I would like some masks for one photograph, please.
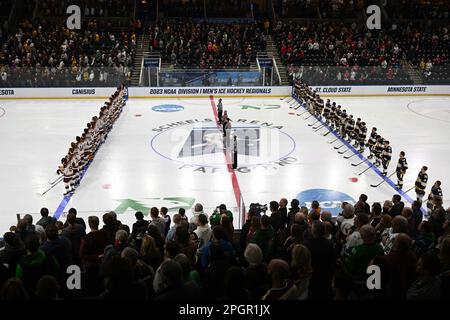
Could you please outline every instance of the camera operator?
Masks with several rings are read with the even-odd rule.
[[[233,215],[231,211],[229,210],[227,210],[227,208],[225,204],[222,204],[216,208],[214,212],[210,218],[210,223],[212,228],[213,227],[220,224],[221,219],[221,215],[226,215],[232,224],[233,220]]]

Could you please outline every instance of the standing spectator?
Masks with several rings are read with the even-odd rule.
[[[213,231],[213,236],[210,242],[206,245],[205,245],[201,251],[201,264],[202,268],[206,268],[210,264],[211,250],[211,246],[214,244],[220,247],[224,254],[228,255],[228,259],[234,258],[235,253],[232,244],[228,240],[225,232],[221,226],[216,226],[212,229]]]
[[[149,222],[146,220],[144,220],[144,216],[142,212],[139,211],[135,213],[135,217],[137,221],[132,225],[132,229],[131,236],[134,239],[139,240],[141,241],[147,230],[147,229]]]
[[[419,224],[418,231],[418,236],[413,242],[410,249],[413,252],[419,257],[427,253],[430,254],[434,252],[435,238],[433,233],[431,224],[427,221],[423,221]]]
[[[293,283],[289,278],[289,265],[284,260],[278,259],[274,259],[270,261],[267,269],[269,275],[271,279],[272,285],[271,289],[263,296],[262,300],[269,301],[283,299],[292,287]]]
[[[39,225],[45,230],[46,226],[50,224],[55,223],[55,219],[51,217],[49,217],[49,210],[46,208],[41,208],[40,213],[42,218],[35,224]]]
[[[181,219],[187,222],[188,222],[188,219],[186,215],[185,214],[186,210],[183,208],[179,208],[179,212],[178,213],[181,217]]]
[[[397,216],[402,214],[402,211],[405,206],[403,202],[401,200],[401,196],[397,194],[395,195],[394,195],[392,200],[393,204],[392,208],[390,209],[389,213],[392,217],[393,218]]]
[[[406,294],[406,298],[409,300],[439,300],[441,297],[441,284],[437,276],[439,275],[440,269],[440,263],[438,257],[435,255],[426,254],[418,259],[416,266],[416,270],[419,276],[409,288]]]
[[[208,225],[208,220],[206,216],[207,215],[201,214],[198,217],[198,222],[196,230],[194,232],[197,236],[199,240],[198,250],[202,250],[204,246],[208,244],[211,239],[212,235],[212,231],[210,227]]]
[[[70,208],[67,216],[72,215],[76,216],[75,217],[75,223],[82,225],[85,230],[86,230],[86,224],[83,218],[79,217],[77,217],[77,210],[74,208]],[[68,221],[66,220],[65,224],[64,222],[64,227],[67,227],[68,225]]]
[[[77,220],[75,213],[70,213],[67,217],[67,227],[63,230],[62,236],[66,238],[70,241],[72,250],[72,261],[74,264],[81,265],[80,252],[80,247],[82,239],[86,234],[84,227],[76,222]]]
[[[270,223],[270,218],[266,215],[261,216],[261,224],[260,229],[255,232],[250,242],[258,245],[261,249],[263,253],[264,261],[270,261],[272,253],[272,248],[274,236],[274,232],[273,228]]]
[[[68,266],[72,264],[73,259],[72,252],[72,245],[70,241],[66,237],[58,235],[58,231],[56,225],[51,224],[46,227],[46,240],[42,244],[40,248],[45,253],[54,257],[58,263],[61,270],[66,270]]]
[[[247,288],[250,293],[250,297],[259,301],[269,288],[269,281],[267,273],[267,265],[263,261],[263,255],[261,250],[258,245],[250,243],[245,250],[244,257],[249,266],[246,269],[246,280]]]
[[[382,208],[380,203],[376,202],[377,203],[373,203],[372,207],[372,211],[370,215],[369,223],[372,227],[376,228],[379,223],[381,222],[382,216]]]
[[[47,275],[57,275],[58,271],[58,265],[53,256],[46,254],[43,250],[39,249],[40,244],[38,236],[35,234],[31,234],[25,241],[26,254],[23,256],[16,269],[16,277],[22,280],[25,288],[31,297],[35,297],[36,287],[37,283],[42,276]]]
[[[118,232],[118,227],[114,220],[113,216],[109,213],[107,213],[103,215],[102,219],[104,224],[101,231],[105,233],[106,241],[107,245],[113,245],[115,242],[115,238],[117,230]]]
[[[152,236],[146,235],[145,234],[142,240],[142,244],[140,250],[140,259],[141,259],[147,264],[153,268],[153,270],[157,270],[162,261],[162,252],[158,249],[154,240]]]
[[[24,244],[16,234],[12,232],[8,232],[4,234],[3,238],[5,242],[5,246],[0,251],[0,265],[4,265],[7,270],[5,276],[10,277],[14,276],[15,274],[17,264],[25,253],[25,248]]]
[[[87,288],[90,295],[98,295],[102,291],[103,285],[103,281],[99,278],[100,268],[105,249],[108,244],[106,234],[104,230],[99,230],[99,218],[95,216],[89,216],[88,221],[90,232],[83,237],[80,246],[80,257],[86,271],[88,284]]]
[[[181,225],[182,218],[180,214],[175,214],[173,217],[173,222],[174,224],[169,230],[166,237],[166,241],[173,240],[174,240],[175,234],[176,229]],[[185,220],[183,221],[188,221],[186,220]]]
[[[224,300],[237,300],[242,301],[249,300],[249,292],[246,290],[245,275],[244,271],[240,268],[235,266],[233,266],[227,270],[225,278]]]
[[[163,218],[165,223],[164,234],[165,238],[167,236],[168,232],[170,229],[171,222],[171,218],[169,214],[168,215],[168,210],[166,207],[162,207],[161,209],[161,213],[162,217]]]
[[[385,254],[389,254],[392,248],[395,239],[399,234],[408,232],[408,222],[406,218],[402,216],[396,216],[396,217],[392,219],[392,227],[388,229],[385,229],[385,230],[381,236],[382,243]]]
[[[104,253],[101,266],[101,270],[104,275],[107,270],[108,266],[108,265],[114,257],[120,256],[122,251],[129,245],[128,240],[128,235],[126,231],[124,230],[118,230],[116,233],[115,240],[115,244],[113,245],[109,245],[105,247]]]
[[[288,228],[290,231],[290,226],[294,223],[295,215],[296,213],[300,211],[299,205],[300,205],[299,201],[296,199],[292,199],[291,203],[291,207],[288,214]]]
[[[417,226],[422,222],[423,218],[423,213],[421,209],[422,205],[422,203],[421,202],[416,200],[417,201],[414,201],[412,205],[413,213],[412,215],[415,222],[416,227]]]
[[[203,212],[203,208],[202,204],[198,203],[194,206],[193,212],[193,216],[190,218],[189,223],[192,224],[196,225],[197,223],[198,216],[201,214],[206,214]]]
[[[331,290],[331,284],[336,261],[333,243],[329,240],[325,239],[325,226],[323,222],[317,221],[312,226],[312,233],[313,237],[307,246],[311,253],[312,264],[313,272],[310,284],[309,293],[309,297],[314,300],[330,299],[332,295]]]
[[[281,225],[282,229],[286,229],[288,220],[288,213],[287,209],[288,201],[286,198],[282,198],[279,202],[279,211],[281,218]]]
[[[290,271],[292,279],[294,283],[293,287],[287,292],[283,298],[290,300],[304,300],[308,299],[309,286],[312,273],[311,254],[308,248],[300,244],[294,246],[292,253],[292,257],[290,265]]]
[[[390,279],[388,290],[388,297],[391,299],[405,299],[407,290],[412,284],[416,277],[416,265],[417,259],[416,255],[409,250],[411,243],[410,237],[404,233],[399,233],[394,239],[392,249],[386,257],[387,264],[389,269]]]
[[[159,216],[159,212],[158,208],[154,207],[152,207],[150,211],[151,220],[150,225],[157,227],[158,231],[163,235],[164,235],[165,229],[165,220]]]
[[[439,256],[441,271],[440,269],[440,274],[438,277],[441,282],[441,288],[442,292],[441,299],[450,300],[450,236],[446,236],[441,242],[439,253],[438,258]]]
[[[364,213],[360,213],[360,214],[356,216],[354,221],[355,225],[355,229],[352,233],[347,236],[346,242],[344,246],[344,252],[347,252],[352,248],[360,245],[363,244],[363,239],[362,241],[361,235],[359,231],[361,227],[367,224],[368,224],[369,220],[368,216]]]

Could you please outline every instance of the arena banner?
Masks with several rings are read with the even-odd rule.
[[[86,88],[80,87],[78,88],[0,88],[0,100],[12,99],[10,100],[19,99],[37,100],[56,99],[107,99],[117,88]]]
[[[261,87],[129,87],[129,97],[138,99],[159,98],[173,98],[180,97],[187,98],[208,97],[212,95],[224,97],[282,97],[291,96],[291,86],[267,87]]]
[[[431,86],[424,85],[386,86],[312,86],[313,89],[323,97],[344,96],[352,97],[377,96],[450,96],[450,86],[433,85]]]

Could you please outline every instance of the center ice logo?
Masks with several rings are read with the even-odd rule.
[[[152,107],[152,110],[156,112],[178,112],[184,110],[184,107],[180,105],[170,104],[166,104],[162,105],[159,105]]]
[[[330,211],[333,216],[337,216],[341,211],[341,206],[343,202],[347,202],[354,205],[356,202],[352,197],[345,193],[337,191],[326,189],[310,189],[299,193],[296,197],[299,201],[301,206],[305,206],[309,208],[314,200],[318,201],[322,210]]]

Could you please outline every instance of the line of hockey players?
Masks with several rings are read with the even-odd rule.
[[[307,110],[319,119],[323,120],[328,127],[343,139],[354,146],[362,155],[368,147],[369,153],[368,160],[374,159],[374,165],[378,167],[382,166],[382,174],[386,176],[392,157],[392,148],[389,141],[381,136],[378,132],[377,128],[373,127],[367,140],[368,132],[366,123],[359,118],[356,119],[339,105],[329,99],[325,102],[316,91],[312,90],[308,85],[300,81],[295,83],[295,93],[301,100],[305,102]],[[427,167],[423,167],[419,173],[415,185],[415,190],[418,201],[422,202],[425,195],[425,191],[428,180]],[[403,189],[403,180],[407,170],[408,166],[404,150],[400,154],[396,169],[397,181],[398,179],[397,188]],[[440,181],[436,181],[428,198],[427,206],[429,209],[436,204],[442,203],[442,191],[440,187]]]
[[[96,152],[104,141],[105,141],[115,122],[120,115],[125,104],[125,94],[126,90],[123,84],[121,85],[100,110],[99,115],[93,117],[84,130],[81,136],[77,136],[75,142],[72,142],[67,155],[61,159],[61,165],[58,167],[57,174],[62,174],[65,187],[65,191],[64,196],[74,191],[79,185],[84,169],[93,159]]]

